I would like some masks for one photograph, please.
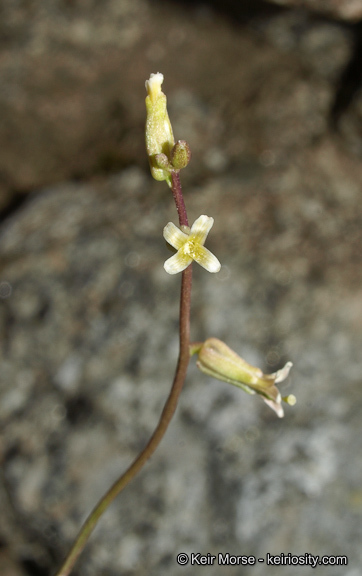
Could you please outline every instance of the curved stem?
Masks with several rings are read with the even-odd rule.
[[[147,445],[130,466],[116,481],[98,503],[88,517],[81,529],[67,557],[55,576],[68,576],[87,542],[99,519],[119,493],[125,488],[141,469],[157,448],[161,441],[175,412],[180,394],[182,389],[190,359],[189,345],[190,339],[190,320],[192,273],[192,264],[182,272],[181,293],[180,297],[179,336],[180,348],[177,366],[172,387],[157,426]],[[177,174],[172,188],[176,205],[179,215],[180,225],[188,225],[187,215],[183,199],[179,175]]]

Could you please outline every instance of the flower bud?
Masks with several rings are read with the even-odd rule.
[[[181,169],[187,166],[190,161],[191,157],[191,152],[190,148],[188,144],[185,140],[178,140],[173,147],[171,151],[171,158],[170,158],[172,166],[176,169]]]
[[[161,153],[154,156],[155,163],[159,169],[160,168],[161,168],[166,171],[171,171],[172,167],[166,154]]]
[[[239,356],[224,343],[216,338],[210,338],[201,345],[198,350],[198,357],[197,366],[203,372],[213,377],[241,388],[246,392],[250,394],[258,394],[262,396],[264,401],[274,410],[279,417],[283,417],[284,413],[281,403],[282,399],[278,389],[274,384],[282,381],[288,376],[292,363],[288,362],[284,368],[272,374],[265,374],[259,369],[249,364]],[[296,401],[294,395],[285,396],[285,401],[292,406]]]
[[[170,170],[166,168],[164,160],[158,161],[163,158],[158,155],[164,155],[170,160],[171,149],[174,147],[174,138],[167,110],[167,99],[161,88],[164,79],[161,73],[151,74],[149,79],[145,83],[147,92],[146,103],[147,116],[146,121],[146,132],[145,136],[146,142],[146,148],[149,160],[152,176],[159,181],[166,180],[171,187],[171,177]]]

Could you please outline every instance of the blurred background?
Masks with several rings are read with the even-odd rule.
[[[176,555],[181,552],[246,555],[286,554],[347,555],[348,567],[317,567],[318,575],[362,576],[362,464],[360,442],[362,431],[362,266],[362,163],[362,3],[358,0],[283,1],[278,3],[243,0],[168,1],[154,0],[2,0],[0,7],[0,460],[0,571],[3,576],[51,576],[69,548],[81,524],[100,496],[142,449],[156,425],[171,384],[178,351],[178,305],[180,277],[167,276],[162,266],[169,253],[161,234],[165,223],[178,220],[168,186],[151,179],[144,147],[145,83],[151,72],[162,72],[175,136],[189,141],[194,158],[181,176],[191,223],[202,213],[216,218],[207,245],[223,264],[215,277],[194,266],[192,340],[219,337],[252,364],[272,373],[290,359],[295,366],[280,391],[297,395],[298,403],[281,420],[259,399],[198,373],[193,360],[177,412],[162,445],[139,476],[107,511],[76,567],[74,576],[119,576],[192,575],[201,568],[177,566]],[[266,574],[266,564],[248,567],[208,565],[209,575]],[[285,565],[278,570],[285,576],[299,576],[311,569]]]

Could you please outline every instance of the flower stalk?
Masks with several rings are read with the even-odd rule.
[[[203,343],[190,343],[190,322],[192,275],[192,265],[193,259],[210,272],[214,273],[220,271],[220,264],[217,258],[203,246],[214,221],[211,217],[202,214],[190,228],[183,196],[179,172],[190,162],[191,154],[187,141],[179,140],[175,143],[172,129],[167,110],[167,99],[161,89],[163,74],[151,74],[146,84],[147,95],[146,100],[147,117],[146,122],[146,147],[152,176],[157,180],[165,180],[171,189],[179,218],[180,229],[170,222],[164,227],[164,236],[168,243],[176,249],[177,253],[165,262],[165,270],[172,275],[182,271],[179,320],[179,355],[172,386],[158,423],[148,443],[127,469],[114,483],[100,500],[86,520],[63,564],[54,576],[68,576],[85,546],[98,521],[113,501],[139,472],[158,447],[165,434],[176,409],[185,379],[191,355],[197,352],[198,356],[197,365],[204,373],[239,387],[251,394],[260,394],[264,400],[279,416],[283,416],[282,399],[292,405],[296,401],[292,395],[282,398],[275,384],[285,379],[288,375],[291,363],[287,364],[283,369],[273,374],[266,375],[259,369],[248,364],[222,342],[214,338],[210,338]]]
[[[72,547],[60,569],[56,572],[56,576],[69,576],[79,556],[83,550],[98,521],[114,500],[140,471],[155,451],[163,438],[175,412],[185,379],[190,359],[189,347],[190,343],[190,320],[192,276],[192,267],[190,264],[182,273],[180,300],[179,325],[179,356],[172,386],[157,426],[146,446],[129,467],[114,483],[100,500],[88,517],[81,529]],[[178,170],[174,170],[166,175],[166,178],[160,178],[161,172],[154,169],[150,159],[152,175],[157,179],[166,179],[171,187],[179,218],[179,225],[188,227],[188,219]],[[148,151],[157,145],[156,138],[152,138],[150,131],[146,140],[148,147]],[[163,100],[161,97],[161,105],[158,101],[162,122],[168,122],[163,107]],[[157,85],[147,89],[152,92],[156,91],[155,101],[159,98]],[[167,144],[161,143],[161,150],[171,152],[171,147],[167,148]],[[171,126],[166,131],[168,137],[173,134]],[[152,123],[148,118],[147,123]],[[153,105],[151,101],[149,108]]]

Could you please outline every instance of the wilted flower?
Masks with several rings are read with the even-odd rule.
[[[213,218],[202,214],[194,223],[191,228],[183,226],[183,230],[178,229],[171,221],[166,225],[163,232],[163,235],[167,242],[173,246],[178,252],[166,261],[164,265],[165,270],[170,274],[175,274],[184,270],[194,260],[203,267],[210,272],[215,273],[219,271],[221,267],[220,263],[216,257],[207,249],[204,246],[208,234],[214,222]]]
[[[292,366],[290,361],[280,370],[272,374],[264,374],[260,369],[250,365],[232,350],[223,342],[215,338],[210,338],[193,350],[198,352],[198,357],[197,366],[203,372],[218,379],[234,385],[241,388],[249,394],[258,394],[262,396],[265,403],[273,409],[279,417],[284,417],[284,412],[281,403],[282,400],[291,405],[295,405],[296,400],[293,394],[282,398],[278,389],[275,384],[282,382],[286,379]]]

